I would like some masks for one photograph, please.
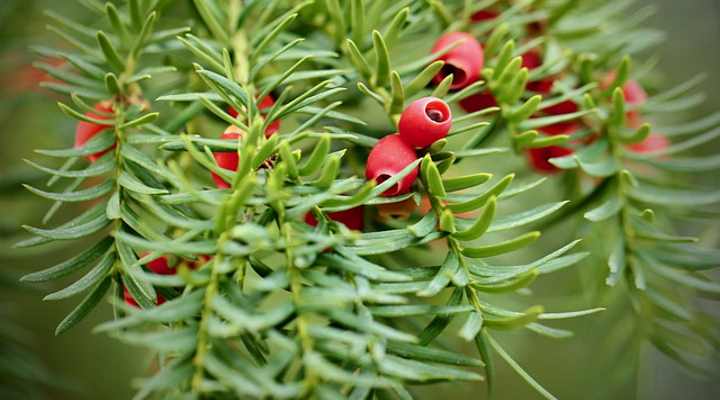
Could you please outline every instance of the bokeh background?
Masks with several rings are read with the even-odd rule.
[[[41,178],[21,161],[33,157],[32,149],[66,147],[72,142],[73,122],[63,116],[55,105],[56,97],[36,86],[42,74],[31,67],[34,57],[28,50],[29,46],[55,43],[55,36],[45,28],[48,20],[42,11],[48,8],[88,23],[90,17],[72,0],[0,0],[0,319],[4,322],[8,317],[17,323],[27,347],[37,356],[39,364],[29,366],[49,383],[35,387],[52,399],[128,399],[132,397],[131,378],[142,375],[150,369],[150,359],[142,350],[128,347],[104,335],[92,334],[92,327],[110,316],[109,307],[101,307],[80,325],[61,337],[55,337],[52,332],[58,321],[72,309],[76,301],[42,302],[41,290],[14,285],[20,275],[49,265],[77,249],[60,248],[41,253],[36,250],[18,251],[11,246],[19,238],[18,225],[36,223],[48,207],[47,202],[26,193],[19,185],[23,182],[40,182]],[[604,317],[582,319],[565,323],[558,327],[576,330],[575,338],[563,341],[554,341],[523,333],[504,335],[502,339],[515,358],[561,399],[720,399],[720,381],[711,379],[698,379],[647,346],[642,346],[639,373],[630,380],[618,381],[614,379],[614,370],[622,367],[608,362],[602,349],[610,337],[628,321],[614,321],[610,314]],[[681,82],[701,72],[710,74],[703,87],[708,97],[698,115],[720,109],[720,0],[645,0],[637,2],[639,7],[649,6],[657,8],[650,24],[668,33],[666,39],[656,51],[661,60],[659,67],[668,86]],[[558,309],[569,309],[568,304],[589,306],[593,303],[583,293],[586,287],[578,272],[571,270],[537,283],[534,289],[540,301]],[[499,399],[531,399],[540,398],[499,361]],[[425,393],[424,398],[484,398],[484,385],[468,385],[459,388],[446,386]],[[616,298],[611,304],[616,309],[629,306]],[[0,376],[0,399],[4,398],[2,390],[6,377]],[[46,377],[38,365],[43,365],[48,371]],[[70,207],[64,211],[70,214],[76,212]]]

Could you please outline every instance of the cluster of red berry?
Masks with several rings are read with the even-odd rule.
[[[554,165],[550,164],[548,160],[555,157],[559,157],[571,154],[572,150],[568,148],[557,146],[551,146],[543,148],[529,149],[528,156],[531,166],[539,172],[550,173],[559,171]],[[483,92],[472,95],[460,100],[460,106],[467,112],[475,112],[486,108],[498,106],[497,100],[488,88]],[[568,100],[543,110],[537,117],[562,115],[576,112],[580,109],[575,102]],[[557,77],[551,76],[528,82],[527,89],[532,92],[546,96],[551,93]],[[570,134],[579,128],[575,121],[563,122],[540,128],[541,133],[548,136],[564,134]],[[533,48],[521,55],[522,61],[522,67],[533,70],[543,66],[543,55],[540,48]],[[498,17],[500,13],[493,9],[479,10],[472,15],[472,21],[476,23],[490,21]],[[532,25],[527,28],[530,33],[541,33],[543,27]]]
[[[447,136],[452,126],[452,113],[447,103],[437,97],[423,97],[413,102],[402,112],[398,125],[398,132],[382,138],[373,148],[368,156],[366,168],[366,177],[380,184],[398,173],[417,160],[417,149],[425,149]],[[452,32],[442,35],[436,42],[430,52],[440,54],[436,59],[444,62],[443,67],[433,79],[434,84],[438,84],[450,75],[454,76],[450,90],[461,90],[479,79],[484,63],[484,55],[482,45],[472,36],[463,32]],[[383,196],[396,196],[409,192],[419,173],[416,169],[406,175],[396,184],[384,192]]]
[[[367,158],[365,174],[367,178],[380,184],[397,174],[418,159],[418,150],[423,150],[447,136],[452,126],[452,113],[447,103],[437,97],[423,97],[411,103],[401,114],[397,132],[380,139],[371,150]],[[437,85],[452,73],[453,79],[449,90],[460,90],[479,80],[484,64],[483,46],[470,34],[462,32],[451,32],[440,36],[430,52],[440,54],[436,59],[444,61],[444,66],[432,80]],[[573,149],[565,146],[550,146],[527,150],[530,166],[540,173],[554,173],[560,170],[548,161],[552,158],[573,154]],[[628,127],[637,128],[643,123],[638,108],[647,100],[647,94],[635,80],[629,80],[623,87],[626,103],[631,106],[626,116]],[[329,213],[326,217],[341,223],[354,230],[362,230],[364,226],[364,207],[360,206],[344,211]],[[474,112],[498,105],[493,93],[488,89],[481,93],[470,95],[460,101],[460,106],[467,112]],[[91,138],[112,126],[82,121],[76,126],[75,147],[83,147]],[[629,149],[636,152],[651,152],[666,148],[669,144],[667,138],[660,134],[652,134],[643,142],[631,145]],[[583,126],[577,119],[541,127],[541,133],[548,136],[573,134]],[[417,167],[384,192],[382,196],[396,196],[409,193],[419,173]],[[557,116],[579,112],[579,105],[570,99],[546,108],[533,117]],[[236,171],[239,163],[239,154],[234,151],[212,153],[219,168]],[[527,83],[528,91],[549,96],[558,76],[551,76]],[[521,55],[523,67],[532,70],[543,66],[542,50],[535,48]],[[113,119],[112,102],[104,101],[95,105],[95,111],[85,113],[87,117],[97,120]],[[163,256],[147,264],[147,268],[154,273],[164,275],[175,274],[177,270],[169,267],[168,258]],[[235,140],[241,138],[244,133],[238,126],[231,125],[220,135],[220,139]],[[498,17],[499,13],[492,10],[480,10],[471,17],[474,22],[488,21]],[[274,99],[269,95],[261,100],[258,107],[262,114],[274,106]],[[281,128],[278,119],[266,127],[265,136],[269,138]],[[229,183],[213,171],[212,178],[218,188],[225,189],[230,187]],[[86,156],[93,163],[114,147]],[[305,215],[305,221],[308,225],[317,226],[317,217],[310,212]],[[126,287],[123,295],[128,304],[138,306]],[[612,72],[600,84],[607,89],[616,76]],[[238,111],[229,106],[228,114],[237,118]],[[195,269],[199,264],[194,261],[187,264]],[[156,303],[161,304],[166,300],[159,295]]]

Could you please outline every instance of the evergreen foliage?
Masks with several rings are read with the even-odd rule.
[[[71,119],[109,127],[79,147],[36,151],[44,158],[27,162],[51,177],[46,186],[26,186],[31,192],[54,202],[44,219],[46,223],[67,202],[87,203],[87,211],[53,227],[25,227],[32,236],[17,245],[28,248],[58,241],[84,241],[86,249],[67,261],[24,277],[25,282],[46,282],[73,274],[78,280],[44,298],[50,300],[78,299],[76,308],[57,325],[57,335],[73,327],[106,298],[113,304],[114,316],[94,330],[157,352],[160,369],[139,386],[136,398],[317,398],[321,399],[412,398],[414,385],[486,379],[488,390],[503,393],[493,386],[494,363],[503,360],[546,399],[556,398],[513,359],[514,351],[495,338],[496,330],[525,329],[559,340],[573,333],[551,326],[555,319],[590,318],[604,308],[547,310],[524,295],[535,280],[579,264],[603,270],[598,282],[631,297],[634,311],[643,338],[690,369],[703,371],[698,356],[717,357],[717,321],[694,306],[696,295],[717,299],[720,288],[707,274],[719,261],[718,250],[698,246],[696,235],[717,222],[711,206],[720,202],[718,189],[694,186],[688,176],[717,170],[720,158],[683,155],[720,136],[718,116],[662,127],[672,145],[649,152],[631,151],[629,146],[646,141],[651,125],[627,123],[637,113],[651,120],[655,114],[684,113],[703,100],[692,92],[701,79],[650,95],[642,104],[629,104],[622,88],[650,72],[653,66],[634,63],[663,36],[642,26],[644,14],[628,13],[632,1],[558,0],[513,1],[261,0],[193,0],[189,19],[170,0],[78,1],[96,14],[99,28],[84,26],[50,11],[53,29],[69,43],[64,49],[33,47],[40,56],[63,59],[63,65],[38,64],[57,80],[43,85],[68,97],[57,105]],[[436,142],[400,173],[380,183],[363,180],[366,155],[380,137],[394,132],[402,110],[414,100],[431,94],[454,106],[453,127],[447,138]],[[508,198],[538,190],[547,177],[518,180],[515,173],[495,177],[472,160],[501,152],[509,159],[550,146],[573,148],[572,153],[548,161],[561,170],[564,197],[548,204],[528,204],[524,210],[503,211]],[[445,63],[429,47],[443,32],[467,31],[483,43],[485,58],[482,80],[459,90],[449,90],[454,76],[432,82]],[[538,237],[560,221],[578,228],[574,239],[535,258]],[[365,206],[365,230],[355,232],[327,215]],[[389,197],[381,195],[417,167],[421,172],[412,193]],[[498,104],[463,114],[459,101],[489,92]],[[456,336],[478,348],[476,354],[464,354],[443,343],[440,334]],[[220,168],[213,153],[238,152],[238,171]],[[496,294],[516,295],[527,306],[520,310],[506,308]],[[146,265],[164,256],[175,274],[157,274]],[[539,47],[542,65],[531,69],[523,65],[523,55]],[[579,129],[550,137],[542,129],[577,122]],[[238,139],[218,139],[222,123],[242,130]],[[553,90],[539,94],[527,84],[554,79]],[[473,23],[471,16],[488,8],[499,12],[495,18]],[[569,101],[579,105],[576,111],[554,115],[552,108]],[[399,204],[404,217],[382,218],[382,209]],[[678,232],[679,221],[695,220],[696,232]],[[227,190],[213,187],[211,171],[231,186]],[[525,263],[508,263],[503,254],[525,254]],[[42,160],[63,159],[61,168],[46,167]],[[377,110],[384,120],[367,120],[368,110]],[[263,134],[276,122],[283,124],[276,135]],[[109,100],[107,113],[92,105]],[[271,107],[260,106],[267,95],[275,99]],[[123,301],[125,288],[138,307]],[[305,222],[309,212],[318,224]],[[104,153],[92,163],[86,157]]]

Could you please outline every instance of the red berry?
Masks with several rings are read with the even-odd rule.
[[[485,92],[474,94],[463,99],[459,103],[461,107],[464,110],[469,113],[479,111],[490,107],[494,107],[498,105],[496,100],[490,91],[485,91]]]
[[[147,263],[146,266],[148,269],[157,274],[164,275],[172,275],[176,273],[176,269],[170,268],[167,257],[163,256]]]
[[[123,296],[125,303],[129,305],[134,307],[139,308],[138,304],[132,296],[127,288],[125,287],[123,292]]]
[[[579,122],[572,120],[569,121],[561,122],[539,128],[540,131],[548,135],[552,135],[571,134],[579,128]],[[574,102],[570,100],[565,101],[545,109],[543,111],[546,115],[554,116],[574,113],[579,111],[579,106]]]
[[[547,78],[541,79],[536,81],[528,82],[527,87],[528,90],[537,93],[544,94],[548,94],[552,91],[555,81],[553,78]]]
[[[525,53],[521,55],[522,61],[522,66],[530,70],[536,69],[542,65],[542,58],[540,54],[537,50],[530,50]]]
[[[160,275],[173,275],[177,273],[177,269],[170,268],[167,256],[162,256],[147,263],[146,266],[150,271]],[[125,303],[134,307],[139,308],[138,304],[126,287],[124,289],[123,295]],[[166,301],[164,297],[158,294],[156,301],[156,305],[162,304]],[[141,255],[144,257],[147,253]]]
[[[546,114],[555,115],[559,115],[573,113],[579,111],[579,106],[573,100],[567,100],[550,107],[548,107],[543,110]]]
[[[349,229],[354,230],[362,231],[364,227],[364,206],[359,206],[354,208],[342,211],[328,213],[327,215],[331,220],[339,222],[343,224]],[[318,222],[317,220],[312,212],[308,212],[305,216],[305,222],[312,227],[317,226]]]
[[[214,152],[213,155],[218,166],[224,169],[235,171],[237,170],[239,162],[239,154],[235,151],[230,151],[226,152]],[[221,136],[221,139],[234,139],[236,140],[242,136],[243,132],[237,127],[232,125],[226,129]],[[230,184],[214,172],[212,172],[212,178],[218,188],[223,189],[229,188]]]
[[[267,95],[267,96],[263,98],[258,106],[259,110],[264,114],[272,108],[275,103],[273,98],[271,95]],[[271,136],[279,130],[280,126],[280,120],[275,120],[266,128],[265,132],[265,136],[269,138]],[[234,119],[239,115],[237,111],[232,106],[228,106],[227,111]]]
[[[481,22],[488,21],[492,20],[496,18],[500,15],[500,13],[494,10],[480,10],[472,14],[471,19],[472,22]]]
[[[75,133],[75,148],[81,148],[92,138],[102,131],[111,127],[111,125],[102,125],[84,121],[77,122]],[[113,112],[110,102],[100,102],[95,105],[95,109],[101,114]],[[107,149],[87,156],[90,161],[93,162],[100,158],[115,147],[115,145]],[[84,115],[90,118],[103,120],[112,118],[106,115],[98,115],[92,112],[88,112]]]
[[[464,32],[451,32],[440,37],[432,48],[431,52],[436,53],[456,42],[462,41],[451,50],[437,58],[437,60],[444,60],[445,64],[438,74],[434,77],[433,81],[438,84],[446,77],[451,74],[453,75],[453,82],[450,87],[453,90],[461,89],[469,85],[478,80],[484,64],[484,58],[482,46],[472,35]]]
[[[140,308],[139,305],[134,298],[127,288],[126,286],[123,291],[123,296],[125,303],[131,306],[136,308]],[[164,297],[158,294],[157,297],[156,301],[156,305],[160,305],[164,303],[166,301]]]
[[[417,159],[415,151],[400,138],[398,134],[389,135],[378,141],[371,151],[368,157],[366,167],[366,177],[370,180],[374,180],[379,184],[395,175]],[[398,183],[383,193],[384,196],[393,196],[403,194],[409,192],[418,174],[417,167]]]
[[[661,151],[666,149],[670,146],[670,142],[666,136],[662,134],[656,133],[651,133],[646,139],[639,143],[632,144],[628,146],[631,151],[638,153],[649,153]]]
[[[414,147],[423,148],[427,147],[438,140],[442,139],[446,137],[452,125],[452,116],[449,106],[442,100],[435,97],[423,97],[411,103],[402,113],[399,122],[399,136],[406,143]]]
[[[531,165],[537,172],[550,174],[560,172],[559,168],[549,162],[550,159],[569,155],[573,153],[573,150],[568,148],[557,146],[550,146],[542,148],[528,149],[528,158]]]
[[[194,270],[201,267],[206,264],[212,260],[212,256],[208,255],[201,255],[196,258],[198,259],[194,261],[190,261],[188,265],[190,268]]]
[[[541,66],[543,62],[541,55],[539,51],[532,49],[522,55],[522,66],[531,70],[535,69]],[[527,83],[527,89],[534,92],[544,94],[550,93],[554,84],[554,79],[550,77]]]

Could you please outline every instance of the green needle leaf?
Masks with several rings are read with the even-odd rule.
[[[485,339],[490,345],[508,364],[519,375],[532,387],[540,394],[548,400],[556,400],[558,399],[544,388],[523,369],[495,340],[486,330],[482,331],[484,341]]]
[[[96,35],[97,40],[105,57],[105,59],[110,66],[118,72],[124,71],[126,67],[124,62],[111,42],[107,35],[103,31],[98,31]]]
[[[491,195],[481,215],[472,226],[465,230],[454,233],[452,237],[465,241],[469,241],[477,239],[483,235],[487,231],[491,224],[495,214],[496,202],[496,197]]]
[[[193,0],[195,7],[205,23],[209,30],[216,39],[222,43],[228,43],[229,39],[227,32],[211,10],[207,0]]]
[[[483,258],[490,257],[514,251],[524,247],[536,241],[540,237],[541,233],[536,231],[534,232],[530,232],[512,239],[498,243],[474,248],[466,248],[462,251],[464,255],[471,258]]]
[[[71,328],[87,316],[92,309],[97,305],[104,296],[110,286],[112,279],[107,277],[89,294],[88,294],[76,308],[60,322],[55,331],[55,335],[60,335]]]
[[[388,83],[390,76],[390,56],[385,42],[381,34],[376,29],[372,33],[373,42],[376,58],[376,67],[372,79],[375,85],[382,87]]]
[[[419,73],[415,77],[405,88],[405,95],[409,98],[413,96],[418,93],[426,87],[443,67],[446,62],[439,60],[433,62],[426,67]]]

